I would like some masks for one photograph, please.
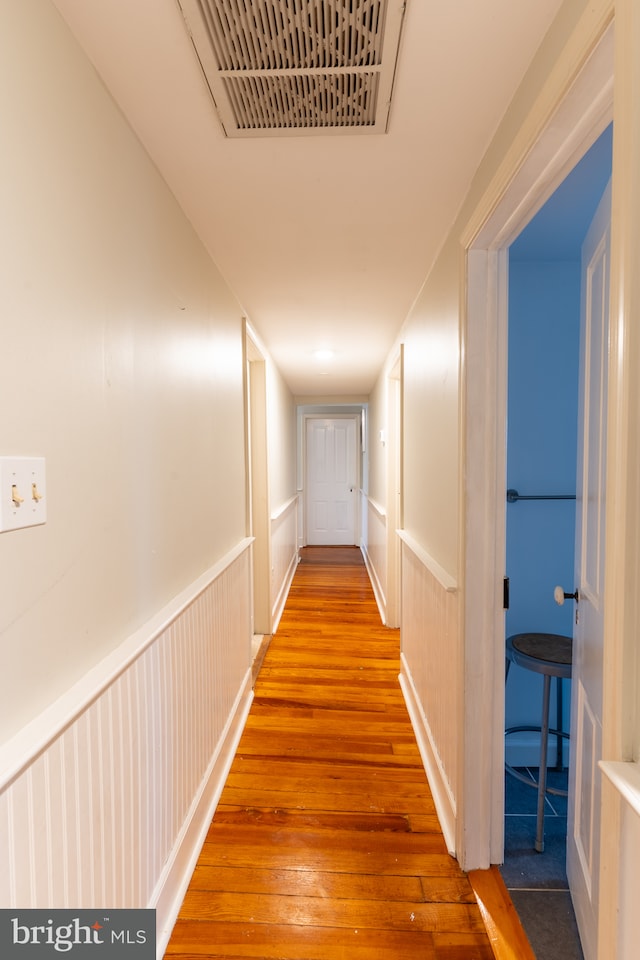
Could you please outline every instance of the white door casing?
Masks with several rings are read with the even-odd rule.
[[[502,608],[502,578],[505,568],[506,407],[508,302],[508,247],[612,119],[613,111],[613,29],[608,10],[600,5],[588,9],[575,32],[575,45],[568,58],[575,73],[573,85],[567,90],[568,62],[562,63],[563,78],[550,76],[548,86],[535,105],[499,171],[475,209],[461,237],[466,252],[466,286],[461,377],[463,412],[461,439],[461,498],[462,508],[461,565],[464,581],[463,611],[464,710],[461,719],[463,742],[460,758],[456,854],[465,870],[502,862],[504,834],[504,612]]]
[[[573,644],[571,745],[567,846],[567,874],[586,960],[595,960],[597,949],[597,932],[601,775],[598,764],[602,754],[605,508],[606,443],[611,194],[609,183],[586,237],[582,249],[580,376],[576,517],[575,584],[578,593]]]
[[[270,634],[272,630],[271,591],[271,551],[266,406],[266,362],[248,327],[245,333],[247,358],[246,393],[246,432],[248,475],[248,502],[247,509],[249,524],[248,532],[254,539],[252,551],[253,611],[253,633]]]
[[[356,417],[340,418],[314,418],[306,420],[306,482],[305,486],[306,520],[306,543],[312,545],[355,545],[355,507],[357,492],[357,449],[356,440],[359,421]]]
[[[403,528],[403,475],[402,471],[403,449],[403,393],[404,345],[401,344],[398,355],[387,377],[387,421],[389,425],[387,443],[387,536],[386,540],[387,562],[386,605],[386,626],[393,627],[400,627],[401,566],[400,540],[396,531]]]

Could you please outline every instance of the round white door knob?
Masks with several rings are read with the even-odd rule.
[[[556,586],[554,590],[554,599],[558,605],[563,605],[566,598],[567,599],[571,599],[578,602],[579,598],[579,593],[577,589],[572,593],[565,592],[562,586]]]

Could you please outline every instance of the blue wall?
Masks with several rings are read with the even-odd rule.
[[[522,262],[510,263],[507,486],[524,495],[575,494],[576,468],[580,294],[580,262]],[[573,603],[558,606],[553,599],[554,586],[560,584],[573,591],[574,572],[575,500],[557,501],[520,501],[507,504],[507,574],[510,579],[510,607],[506,615],[506,635],[534,631],[572,635]],[[507,689],[506,726],[538,722],[541,708],[541,677],[512,666]],[[509,758],[518,763],[535,763],[535,755],[511,756],[517,744],[537,744],[536,735],[522,734],[508,738]],[[567,724],[569,688],[565,683],[567,707],[564,711]]]

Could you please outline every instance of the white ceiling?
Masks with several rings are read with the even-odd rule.
[[[475,170],[527,66],[561,4],[561,0],[408,0],[388,134],[381,135],[306,136],[233,140],[224,137],[185,28],[177,0],[54,0],[177,198],[296,396],[357,396],[369,392],[461,204]],[[332,347],[336,355],[331,365],[320,365],[312,353],[318,347]]]

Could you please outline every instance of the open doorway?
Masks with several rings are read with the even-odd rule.
[[[462,789],[458,813],[456,851],[465,869],[503,863],[504,852],[505,627],[503,605],[503,580],[506,568],[505,546],[508,283],[508,248],[613,119],[613,24],[607,25],[600,34],[590,37],[589,56],[576,61],[574,80],[569,90],[559,91],[552,108],[547,102],[533,112],[517,162],[510,157],[509,168],[486,192],[461,238],[466,251],[467,295],[464,333],[464,421],[463,448],[464,476],[474,480],[463,485],[464,665],[464,743],[461,766]]]
[[[506,568],[509,579],[509,607],[504,615],[506,637],[532,632],[573,637],[575,603],[558,604],[553,596],[556,584],[574,590],[576,515],[576,466],[578,454],[580,328],[582,293],[581,253],[587,233],[611,175],[612,127],[607,128],[509,248],[507,439]],[[569,761],[569,739],[552,737],[549,755],[548,794],[545,801],[543,852],[535,850],[537,792],[540,758],[539,733],[530,728],[540,724],[543,676],[512,664],[506,691],[505,726],[514,732],[507,737],[505,752],[510,771],[505,780],[505,861],[502,873],[516,906],[522,909],[542,958],[543,927],[554,928],[554,951],[569,959],[582,957],[572,919],[566,867]],[[554,679],[550,727],[569,732],[571,680]],[[537,931],[536,918],[543,918]]]

